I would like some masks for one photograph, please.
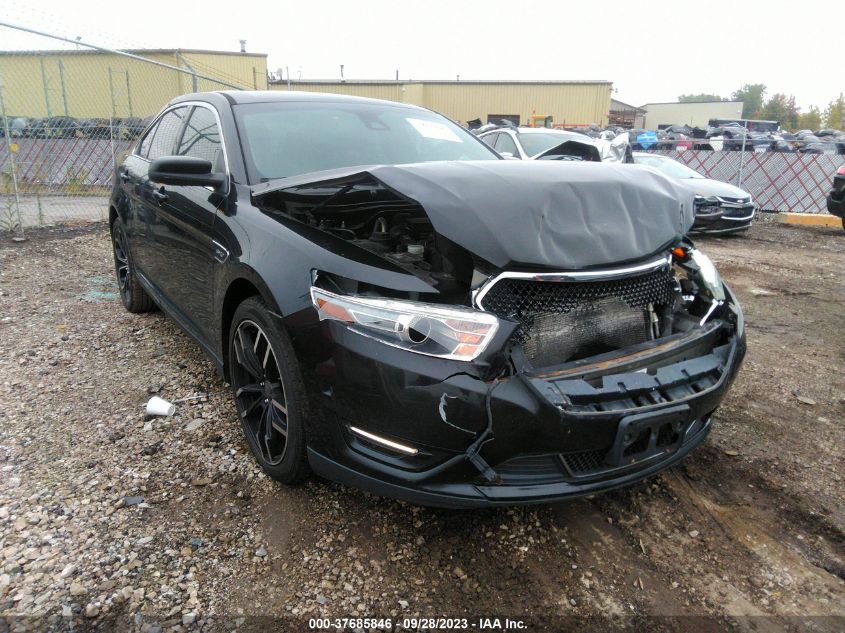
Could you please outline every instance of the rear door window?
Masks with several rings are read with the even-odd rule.
[[[491,147],[495,147],[496,138],[500,135],[496,133],[492,133],[479,138],[486,144]]]
[[[515,143],[509,134],[504,133],[500,133],[496,142],[495,148],[499,153],[508,152],[513,156],[518,158],[520,156]]]
[[[155,133],[157,128],[157,123],[139,140],[135,153],[139,156],[146,157],[148,152],[150,143]]]

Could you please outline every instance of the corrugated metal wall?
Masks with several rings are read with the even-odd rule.
[[[174,97],[192,91],[191,76],[122,56],[103,53],[49,53],[0,54],[0,70],[7,115],[36,117],[68,115],[79,118],[106,118],[111,116],[114,102],[114,114],[119,117],[146,117],[157,113],[165,103]],[[266,55],[195,53],[185,52],[184,57],[197,73],[218,77],[222,80],[251,88],[255,85],[262,89],[266,87]],[[174,66],[184,67],[174,52],[143,53],[147,58]],[[198,80],[198,90],[218,90],[225,87],[213,82]]]
[[[478,82],[463,81],[459,82],[318,82],[296,81],[291,83],[291,90],[345,94],[410,103],[429,108],[457,121],[464,122],[478,118],[485,122],[488,115],[502,114],[519,115],[522,123],[528,123],[531,114],[552,115],[555,124],[575,125],[594,123],[601,125],[607,124],[612,84],[610,82],[536,83]],[[271,89],[287,90],[287,83],[282,82],[271,85]]]
[[[606,124],[610,105],[610,83],[570,84],[524,84],[456,82],[452,83],[425,83],[425,106],[463,123],[479,117],[485,123],[488,115],[498,114],[519,115],[522,124],[528,123],[532,114],[551,115],[555,125]]]

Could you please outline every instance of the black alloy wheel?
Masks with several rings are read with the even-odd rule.
[[[119,218],[112,223],[111,231],[115,268],[119,291],[122,302],[127,311],[134,313],[148,312],[154,309],[155,305],[150,297],[138,282],[128,245],[124,228]]]
[[[240,421],[249,446],[260,466],[273,478],[286,483],[296,483],[306,478],[308,474],[303,421],[305,404],[304,391],[295,356],[287,334],[273,322],[265,305],[260,299],[253,297],[241,304],[235,313],[229,343],[229,363],[231,384]]]

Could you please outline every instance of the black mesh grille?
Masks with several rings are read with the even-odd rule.
[[[604,458],[607,450],[598,450],[596,451],[586,451],[563,454],[561,456],[567,468],[572,475],[582,475],[591,472],[601,470],[607,468],[604,463]]]
[[[588,281],[556,282],[527,279],[503,279],[494,284],[480,302],[482,308],[499,316],[520,323],[514,337],[521,343],[526,344],[532,337],[536,325],[547,329],[551,317],[575,313],[582,320],[589,320],[591,312],[622,316],[620,310],[607,310],[609,298],[615,299],[621,308],[645,309],[649,303],[658,306],[671,302],[675,278],[667,267],[640,275],[603,281]],[[609,332],[617,329],[612,325],[595,322],[592,328]],[[624,325],[630,329],[635,319],[629,314]],[[561,328],[566,328],[565,320],[560,320]],[[563,362],[569,359],[561,357],[556,361]],[[642,321],[644,329],[648,325]]]

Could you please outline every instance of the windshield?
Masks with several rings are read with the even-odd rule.
[[[364,165],[402,164],[421,162],[459,160],[499,160],[497,156],[473,135],[444,117],[428,111],[387,104],[328,102],[304,102],[241,104],[233,107],[251,183],[255,183],[317,171]]]
[[[700,179],[705,177],[688,167],[674,160],[658,156],[648,156],[634,155],[634,163],[641,164],[653,167],[659,170],[669,176],[680,179]]]
[[[581,139],[564,134],[546,133],[526,133],[520,134],[519,139],[527,155],[532,156],[539,154],[570,140],[575,140],[590,144],[590,139],[585,136]]]

